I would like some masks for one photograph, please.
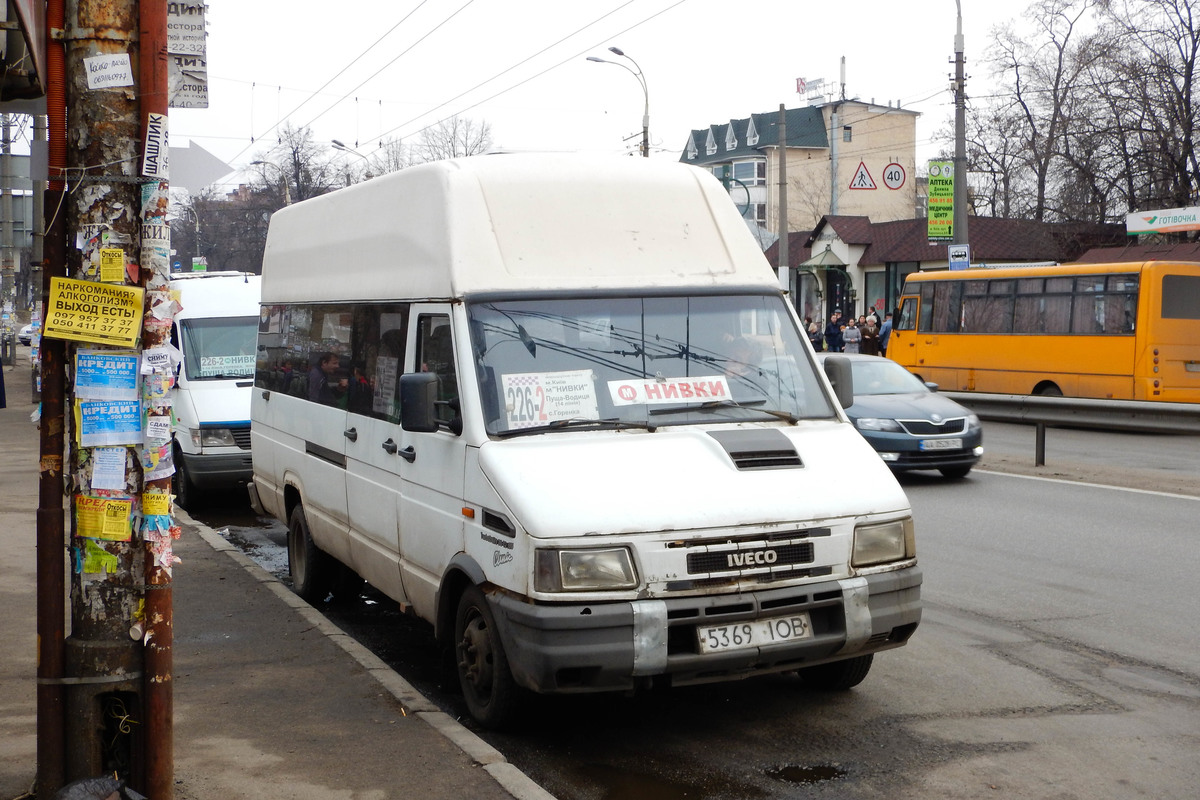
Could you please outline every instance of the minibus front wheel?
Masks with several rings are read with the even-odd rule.
[[[515,711],[518,689],[512,676],[493,614],[484,593],[474,584],[466,588],[459,600],[455,622],[455,653],[456,669],[464,698],[472,717],[482,725],[489,728],[501,727]]]
[[[844,691],[852,688],[860,683],[867,677],[873,662],[873,653],[797,670],[806,687],[820,691]]]

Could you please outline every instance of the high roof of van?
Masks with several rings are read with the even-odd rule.
[[[759,287],[778,290],[777,278],[724,188],[709,172],[673,161],[613,156],[601,157],[566,154],[499,154],[435,162],[405,169],[279,210],[272,216],[263,263],[263,303],[331,300],[448,299],[486,292],[692,287]]]
[[[171,277],[170,288],[180,292],[180,313],[176,316],[179,320],[201,317],[259,316],[261,277],[252,273],[233,271],[174,273]]]

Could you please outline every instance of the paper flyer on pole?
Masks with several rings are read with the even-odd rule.
[[[76,352],[75,392],[77,398],[95,400],[138,400],[140,396],[139,379],[139,357],[137,352],[80,350]]]

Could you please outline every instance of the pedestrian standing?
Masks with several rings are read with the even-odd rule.
[[[862,336],[861,331],[855,321],[852,317],[842,334],[843,344],[843,352],[850,353],[859,353]]]
[[[886,313],[884,320],[880,328],[879,335],[879,351],[880,355],[886,356],[886,352],[892,329],[892,313]]]
[[[862,338],[860,345],[860,352],[867,355],[879,355],[878,337],[878,333],[872,317],[868,316],[865,326],[860,329]]]
[[[829,322],[825,330],[825,341],[827,350],[833,352],[841,352],[843,343],[840,322],[840,312],[835,311],[830,316]]]

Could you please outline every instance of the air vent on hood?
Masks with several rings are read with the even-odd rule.
[[[750,429],[727,431],[708,431],[709,435],[721,444],[739,470],[779,469],[784,468],[802,468],[803,464],[791,441],[779,429]]]

